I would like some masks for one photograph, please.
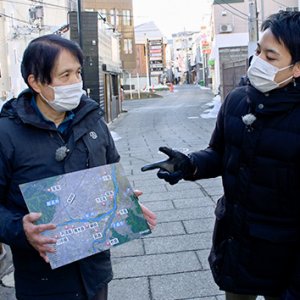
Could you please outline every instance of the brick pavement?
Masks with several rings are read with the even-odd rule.
[[[203,119],[199,116],[207,107],[203,105],[212,100],[212,94],[208,91],[192,86],[176,88],[175,94],[167,93],[163,99],[128,101],[123,106],[128,112],[112,123],[110,127],[121,139],[115,142],[122,157],[121,161],[133,186],[143,191],[140,201],[157,213],[159,224],[152,234],[140,240],[113,249],[112,253],[115,278],[110,285],[109,300],[119,300],[123,299],[138,300],[198,299],[209,300],[220,300],[225,298],[213,281],[207,260],[211,242],[211,238],[214,219],[214,209],[216,200],[222,194],[222,190],[220,178],[193,182],[181,182],[175,186],[171,186],[156,177],[155,171],[141,173],[140,169],[144,164],[163,159],[165,156],[158,152],[158,146],[167,145],[186,152],[203,148],[207,145],[209,138],[214,126],[215,119]]]

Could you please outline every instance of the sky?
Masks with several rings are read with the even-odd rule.
[[[133,4],[134,24],[135,26],[146,22],[153,21],[163,34],[169,38],[174,33],[185,31],[199,31],[203,14],[209,14],[212,0],[133,0]]]

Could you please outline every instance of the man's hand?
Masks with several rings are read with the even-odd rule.
[[[53,253],[56,251],[53,247],[49,246],[49,244],[54,244],[56,243],[56,239],[50,238],[42,235],[41,233],[47,230],[52,230],[56,228],[57,227],[53,224],[45,224],[35,225],[34,222],[35,222],[41,217],[41,213],[29,213],[23,217],[23,227],[28,241],[39,253],[42,258],[48,263],[49,261],[46,252]]]
[[[170,157],[166,160],[143,166],[141,170],[146,171],[155,169],[159,169],[157,176],[161,179],[163,179],[172,185],[176,184],[179,180],[184,179],[188,179],[194,175],[196,168],[192,164],[190,158],[186,155],[176,150],[166,147],[160,147],[159,150]]]
[[[157,218],[155,214],[145,206],[143,204],[139,203],[140,206],[143,214],[151,230],[153,230],[157,224]],[[142,192],[138,190],[135,190],[134,192],[137,197],[138,197],[142,195]]]

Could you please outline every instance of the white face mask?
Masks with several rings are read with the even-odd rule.
[[[264,93],[272,90],[278,88],[281,84],[286,82],[293,78],[293,75],[284,80],[278,83],[274,80],[277,73],[281,71],[285,70],[292,66],[292,65],[282,68],[278,68],[274,66],[257,56],[253,56],[250,67],[248,68],[247,75],[253,87],[260,91]]]
[[[79,104],[81,97],[85,92],[83,89],[83,83],[82,81],[77,83],[68,85],[57,86],[53,87],[49,85],[49,87],[53,89],[54,91],[54,100],[50,101],[40,93],[40,96],[46,101],[48,105],[54,109],[55,111],[60,112],[71,111],[71,110],[76,108]]]

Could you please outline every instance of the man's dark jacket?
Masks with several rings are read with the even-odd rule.
[[[291,296],[284,299],[300,299],[291,295],[300,292],[300,249],[299,245],[300,237],[300,88],[292,83],[286,87],[263,94],[249,85],[237,88],[229,94],[222,105],[208,149],[191,154],[192,163],[197,166],[197,173],[194,179],[208,178],[222,175],[224,190],[224,195],[218,202],[215,213],[216,220],[213,238],[213,244],[209,259],[215,281],[222,290],[243,294],[278,295],[285,293]],[[249,125],[249,116],[255,118],[253,123]]]
[[[119,156],[109,131],[103,120],[103,113],[96,102],[83,96],[79,105],[74,111],[75,115],[68,131],[63,135],[59,134],[55,126],[49,125],[31,104],[33,94],[27,89],[17,99],[11,100],[2,107],[0,122],[0,241],[10,245],[12,252],[15,271],[16,296],[21,300],[59,300],[92,299],[96,292],[112,279],[112,271],[109,250],[53,270],[50,267],[28,243],[23,230],[22,218],[28,211],[19,188],[19,184],[83,169],[118,162]],[[65,144],[70,151],[64,160],[58,162],[55,158],[56,149]]]

